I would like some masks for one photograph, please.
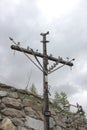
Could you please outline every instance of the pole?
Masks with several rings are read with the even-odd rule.
[[[48,63],[47,52],[46,43],[49,41],[46,41],[46,35],[50,33],[41,33],[41,34],[43,37],[43,42],[42,40],[43,46],[43,56],[44,54],[43,61],[43,89],[44,103],[44,109],[43,107],[44,112],[43,110],[44,116],[44,130],[49,130],[49,116],[50,118],[49,111],[49,104],[48,91],[48,71],[47,67]]]
[[[58,61],[58,63],[64,64],[72,67],[73,65],[73,63],[69,61],[63,60],[59,60],[59,61],[57,60],[59,59],[52,56],[47,56],[49,55],[46,56],[48,60],[54,61],[57,62]],[[15,45],[11,45],[11,49],[21,52],[25,52],[24,53],[32,55],[32,51],[31,50],[27,50],[27,49],[21,47],[20,49],[20,47]],[[34,51],[34,54],[38,57],[43,58],[45,56],[41,53],[37,52]]]
[[[39,70],[44,69],[42,70],[43,72],[43,90],[44,104],[43,112],[44,116],[44,130],[49,130],[50,128],[50,123],[49,119],[51,115],[49,109],[49,104],[48,89],[48,73],[49,71],[47,67],[49,66],[47,66],[48,64],[48,60],[54,61],[60,63],[64,65],[73,66],[73,63],[71,61],[73,60],[69,61],[66,61],[61,58],[59,59],[52,56],[48,56],[47,54],[47,50],[46,43],[49,41],[46,41],[46,35],[50,34],[48,33],[50,32],[45,33],[41,33],[41,35],[43,38],[42,42],[43,44],[43,54],[35,51],[34,50],[32,54],[32,49],[26,49],[19,46],[14,41],[11,37],[9,37],[11,41],[15,44],[17,45],[13,45],[12,44],[11,49],[22,52],[25,54],[26,54],[34,55],[37,60],[36,56],[42,58],[43,60],[43,67],[41,66],[42,68]],[[35,64],[32,60],[31,61]],[[29,57],[27,55],[25,56]]]

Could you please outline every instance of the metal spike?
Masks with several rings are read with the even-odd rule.
[[[57,66],[59,62],[57,60],[56,64]]]
[[[19,41],[17,45],[20,46],[20,42]]]
[[[46,34],[49,34],[49,32],[48,30]]]
[[[10,40],[13,41],[13,38],[9,37]]]
[[[56,67],[56,64],[54,62],[54,67]]]
[[[70,58],[66,57],[67,60],[70,60],[68,59]]]
[[[36,51],[38,52],[38,48]]]
[[[75,59],[76,58],[71,59],[74,61]]]
[[[51,69],[53,69],[53,65],[51,65]]]
[[[27,50],[29,50],[29,46],[27,46]]]
[[[62,57],[58,56],[58,61],[61,61],[62,59]]]
[[[51,69],[51,67],[49,67],[49,72]]]
[[[50,57],[52,57],[52,54],[50,54]]]

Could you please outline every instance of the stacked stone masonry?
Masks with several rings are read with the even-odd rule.
[[[44,125],[43,121],[44,119],[42,109],[43,111],[43,99],[40,97],[29,92],[25,90],[17,89],[13,87],[5,85],[6,84],[0,84],[0,130],[44,130]],[[51,113],[50,122],[50,130],[66,130],[66,126],[63,120],[64,120],[64,116],[57,111],[52,108],[50,108]],[[80,129],[83,130],[87,130],[85,129]]]

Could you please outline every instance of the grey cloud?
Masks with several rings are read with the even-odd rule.
[[[61,84],[58,86],[55,87],[57,88],[56,91],[58,91],[60,93],[61,92],[65,92],[67,95],[69,97],[79,92],[78,88],[75,86],[71,84],[67,83],[68,84]]]
[[[83,4],[82,6],[82,2],[80,6],[80,7],[76,9],[75,8],[75,12],[73,12],[66,17],[63,17],[60,22],[59,24],[58,19],[55,21],[53,28],[55,28],[55,42],[56,42],[58,43],[53,43],[57,45],[56,49],[57,50],[53,52],[56,53],[58,52],[60,55],[64,55],[65,57],[65,54],[71,56],[75,56],[82,51],[86,51],[83,53],[86,53],[87,47],[86,40],[87,42],[87,36],[86,38],[87,30],[86,32],[87,28],[87,24],[86,24],[87,22],[86,7],[85,8]]]
[[[17,0],[12,1],[8,0],[1,0],[0,5],[0,14],[1,12],[0,19],[0,67],[0,81],[2,81],[12,85],[22,87],[22,88],[26,86],[27,79],[31,69],[32,69],[32,74],[30,84],[35,83],[39,91],[43,90],[42,87],[43,83],[42,73],[29,61],[28,60],[24,55],[18,52],[17,51],[15,57],[12,53],[14,52],[10,49],[11,42],[8,37],[10,36],[13,37],[16,42],[20,41],[22,46],[25,47],[29,46],[35,50],[38,48],[42,53],[42,43],[39,42],[43,39],[40,35],[41,32],[50,30],[50,35],[46,38],[51,41],[47,44],[48,50],[48,54],[52,53],[54,57],[55,56],[58,57],[59,55],[64,58],[69,57],[71,58],[69,59],[75,58],[76,60],[71,74],[70,70],[66,67],[65,67],[49,76],[49,84],[52,86],[51,89],[52,94],[56,89],[60,92],[61,91],[65,91],[68,95],[69,96],[74,95],[80,91],[78,90],[87,90],[86,86],[87,82],[86,78],[87,76],[87,71],[82,74],[80,73],[82,69],[82,65],[86,63],[87,55],[87,43],[86,45],[87,39],[87,13],[86,15],[87,10],[86,6],[87,1],[85,0],[80,0],[79,5],[73,9],[73,11],[68,14],[64,16],[59,18],[55,18],[50,21],[42,13],[38,7],[37,4],[38,1],[23,0],[15,1]]]

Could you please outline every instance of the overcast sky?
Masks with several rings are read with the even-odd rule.
[[[39,93],[42,94],[43,88],[42,84],[43,79],[43,75],[41,71],[36,68],[27,58],[23,53],[15,52],[14,56],[14,51],[9,48],[12,44],[8,37],[12,37],[16,42],[21,42],[21,46],[25,48],[27,48],[27,46],[30,46],[34,51],[38,49],[39,52],[42,52],[42,44],[40,41],[43,39],[40,35],[41,32],[45,32],[49,31],[51,33],[47,36],[47,40],[51,41],[47,44],[48,54],[48,55],[51,54],[55,57],[61,56],[64,60],[67,57],[71,58],[69,59],[75,58],[74,65],[71,71],[71,67],[66,66],[49,75],[49,79],[50,91],[52,95],[53,97],[53,95],[56,90],[59,92],[64,91],[68,96],[70,103],[74,104],[78,103],[82,105],[86,112],[87,114],[87,57],[87,0],[0,0],[0,82],[8,84],[16,87],[25,89],[26,85],[30,76],[30,80],[29,85],[30,86],[34,83]],[[34,59],[32,56],[30,57]]]

